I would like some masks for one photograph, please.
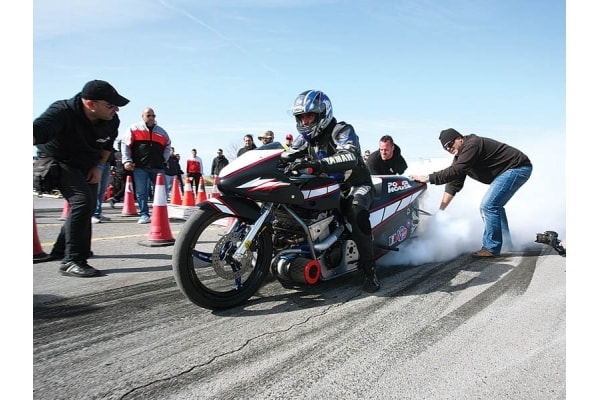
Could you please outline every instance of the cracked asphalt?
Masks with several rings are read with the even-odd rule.
[[[59,261],[33,264],[33,399],[562,399],[566,398],[566,260],[545,246],[534,244],[524,252],[492,260],[473,260],[468,254],[443,262],[412,267],[392,266],[379,268],[382,289],[374,294],[361,293],[362,275],[355,273],[302,290],[284,289],[278,282],[269,281],[245,305],[224,311],[211,311],[194,306],[177,290],[170,263],[173,246],[149,247],[143,245],[151,226],[135,224],[137,218],[120,216],[120,208],[104,210],[111,221],[95,225],[90,264],[105,272],[102,277],[82,279],[62,276],[58,272]],[[62,199],[33,198],[37,227],[43,249],[48,253],[61,225]],[[171,221],[170,228],[175,238],[184,221]]]

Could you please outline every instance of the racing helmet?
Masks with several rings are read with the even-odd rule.
[[[296,126],[299,133],[306,141],[316,138],[331,121],[333,116],[331,101],[325,93],[317,90],[308,90],[299,94],[294,101],[292,108],[292,112],[296,120]],[[307,113],[316,113],[316,118],[310,125],[302,126],[300,115]]]

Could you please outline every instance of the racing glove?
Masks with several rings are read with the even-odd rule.
[[[309,160],[303,159],[301,160],[297,160],[292,162],[289,167],[287,171],[298,171],[303,172],[309,174],[316,174],[322,171],[322,165],[320,160]]]

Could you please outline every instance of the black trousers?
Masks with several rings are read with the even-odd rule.
[[[64,253],[63,262],[76,261],[80,262],[87,261],[91,248],[91,243],[92,229],[91,218],[95,209],[98,189],[98,184],[89,184],[86,180],[86,172],[60,162],[61,172],[59,188],[62,195],[69,204],[70,208],[70,212],[61,228],[60,232],[52,249],[52,253],[59,254]]]
[[[366,276],[372,276],[375,272],[375,263],[373,241],[369,216],[369,209],[373,199],[373,192],[371,186],[366,185],[362,186],[356,186],[352,187],[342,200],[342,209],[345,210],[346,217],[352,226],[352,238],[356,244],[359,255],[359,264]]]

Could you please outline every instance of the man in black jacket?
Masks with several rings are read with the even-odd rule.
[[[120,107],[124,106],[130,101],[122,96],[107,81],[96,80],[86,83],[81,92],[69,99],[56,101],[33,122],[33,144],[37,146],[39,151],[57,160],[61,168],[59,190],[70,206],[70,213],[62,226],[51,253],[53,259],[62,258],[60,272],[65,275],[79,277],[89,277],[99,275],[99,271],[88,264],[87,260],[91,253],[92,217],[95,207],[101,173],[111,153],[120,123],[117,113]]]
[[[217,156],[213,159],[211,169],[211,174],[213,179],[218,176],[218,175],[223,168],[228,165],[229,161],[228,160],[223,154],[223,150],[219,148],[217,152]]]
[[[529,178],[532,172],[532,164],[528,156],[519,150],[506,144],[490,138],[482,137],[472,134],[464,136],[452,128],[441,131],[439,139],[444,149],[453,154],[454,158],[450,167],[430,174],[426,176],[410,176],[414,181],[427,182],[438,185],[445,184],[445,191],[441,200],[440,209],[444,211],[453,198],[463,187],[467,176],[482,183],[490,185],[480,204],[480,213],[484,222],[484,231],[481,249],[471,255],[475,258],[495,257],[500,254],[503,244],[507,247],[511,247],[509,226],[504,206]]]
[[[383,135],[379,142],[379,149],[370,154],[367,163],[371,174],[376,175],[388,175],[403,174],[407,167],[407,163],[401,154],[401,148],[394,143],[393,138],[389,135]]]

